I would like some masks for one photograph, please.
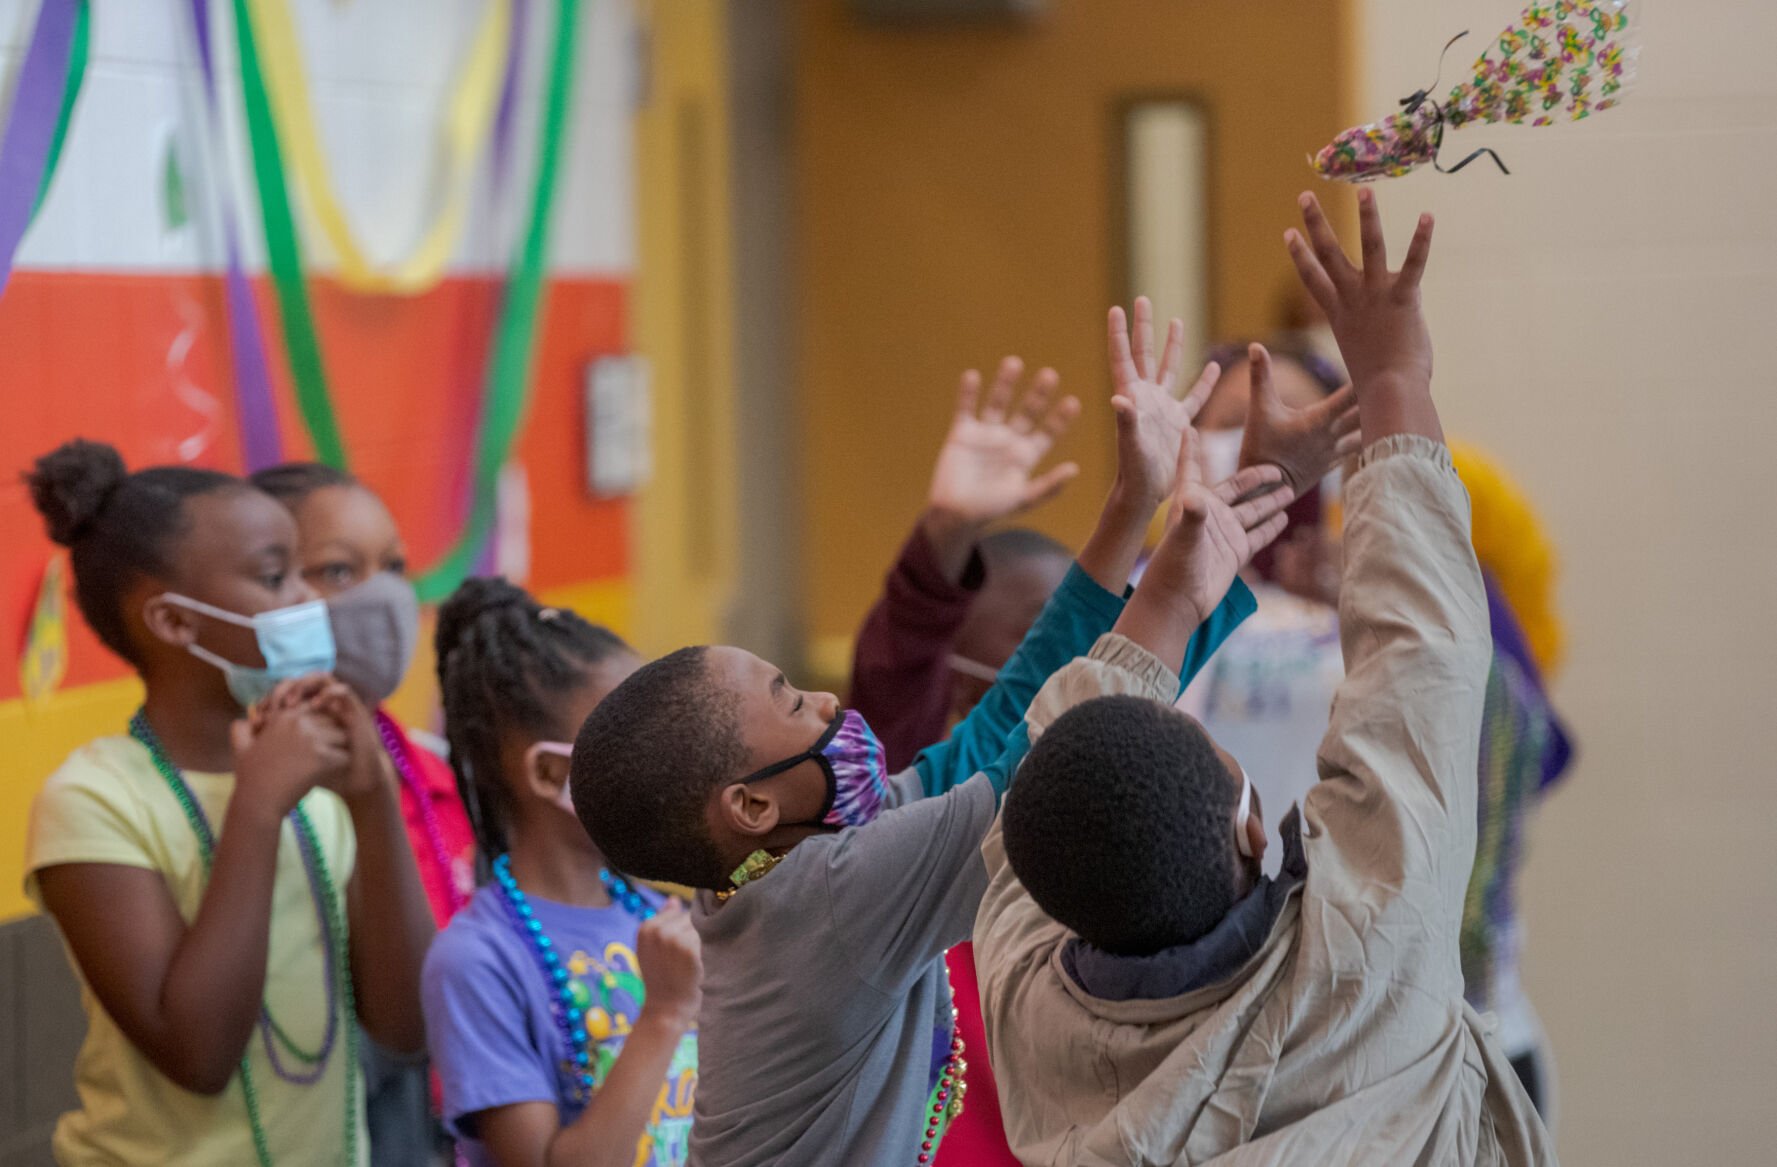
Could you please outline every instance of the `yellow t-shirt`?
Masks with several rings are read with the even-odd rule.
[[[73,1165],[174,1163],[191,1166],[250,1167],[256,1160],[243,1092],[238,1079],[215,1098],[187,1092],[161,1074],[119,1029],[83,982],[82,997],[89,1028],[75,1067],[81,1108],[60,1118],[52,1145],[58,1164]],[[186,921],[194,919],[207,883],[200,848],[184,812],[142,745],[128,737],[108,737],[79,748],[49,780],[33,804],[26,856],[26,892],[41,906],[34,873],[46,867],[70,863],[104,863],[151,869],[160,873]],[[292,826],[283,824],[273,896],[264,1001],[285,1032],[303,1049],[317,1050],[326,1027],[326,979],[322,932]],[[346,1076],[361,1073],[346,1057],[346,1032],[340,1029],[322,1077],[312,1085],[294,1085],[275,1075],[256,1027],[247,1051],[272,1159],[277,1166],[340,1164],[344,1147]],[[342,903],[355,859],[355,837],[345,805],[331,792],[316,790],[303,800]],[[235,785],[232,775],[187,772],[184,779],[218,831]],[[357,1167],[368,1162],[361,1083],[356,1090]],[[286,1067],[301,1066],[285,1053]]]

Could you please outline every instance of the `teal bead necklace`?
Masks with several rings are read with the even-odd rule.
[[[336,888],[307,812],[299,804],[290,815],[320,919],[328,973],[328,1027],[319,1051],[306,1051],[293,1041],[262,1003],[260,1025],[268,1054],[278,1075],[297,1084],[312,1084],[323,1075],[338,1029],[344,1029],[346,1066],[345,1081],[344,1164],[356,1167],[358,1061],[355,999],[350,974],[346,924]],[[166,755],[141,709],[130,720],[130,734],[148,750],[152,763],[179,804],[196,838],[207,875],[213,865],[216,838],[207,816],[178,768]],[[259,1167],[274,1167],[248,1055],[244,1052],[238,1070]],[[299,1061],[313,1068],[308,1071],[287,1072],[282,1068],[273,1038]],[[335,997],[343,1008],[335,1009]]]
[[[591,1051],[594,1036],[587,1027],[591,1001],[578,995],[577,988],[552,939],[548,936],[529,901],[511,873],[509,855],[502,854],[493,863],[493,871],[510,924],[527,945],[551,993],[551,1013],[567,1055],[560,1066],[571,1083],[571,1100],[585,1106],[603,1079]],[[600,880],[614,905],[642,923],[656,915],[654,907],[626,880],[607,869],[600,869]],[[616,985],[614,976],[607,970],[598,981],[606,1014],[611,1012],[611,994]]]

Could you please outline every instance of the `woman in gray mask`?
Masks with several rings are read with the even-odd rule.
[[[402,682],[417,644],[418,604],[406,570],[405,546],[391,514],[377,495],[349,474],[318,463],[290,463],[262,470],[250,478],[253,484],[282,503],[296,519],[299,534],[298,563],[303,580],[327,602],[336,646],[335,677],[349,685],[375,713],[378,731],[399,783],[404,822],[431,910],[440,931],[475,890],[474,834],[447,761],[420,743],[381,706]],[[377,1167],[427,1164],[440,1131],[429,1112],[427,1078],[423,1070],[365,1045],[368,1126]]]

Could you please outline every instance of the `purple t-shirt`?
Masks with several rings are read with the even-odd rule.
[[[524,1102],[545,1101],[555,1103],[565,1126],[584,1109],[572,1101],[573,1076],[566,1066],[569,1053],[551,1011],[552,994],[528,942],[516,932],[497,884],[483,887],[435,940],[425,962],[422,993],[432,1063],[441,1083],[445,1124],[477,1166],[492,1162],[475,1138],[471,1116],[483,1110]],[[643,993],[635,951],[639,922],[620,907],[584,908],[533,898],[530,906],[569,970],[592,1036],[593,1081],[602,1083],[639,1014]],[[644,1136],[645,1152],[638,1146],[637,1167],[678,1167],[686,1161],[697,1073],[697,1035],[687,1034],[676,1053]],[[643,894],[658,904],[659,897],[644,889]]]

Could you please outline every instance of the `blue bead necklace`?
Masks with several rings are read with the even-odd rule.
[[[492,866],[511,924],[527,944],[551,992],[551,1013],[568,1055],[562,1067],[573,1083],[573,1101],[582,1105],[591,1100],[596,1084],[584,1003],[575,996],[569,971],[511,872],[509,855],[501,855]],[[647,921],[657,912],[628,881],[602,867],[598,876],[611,901],[639,921]]]

